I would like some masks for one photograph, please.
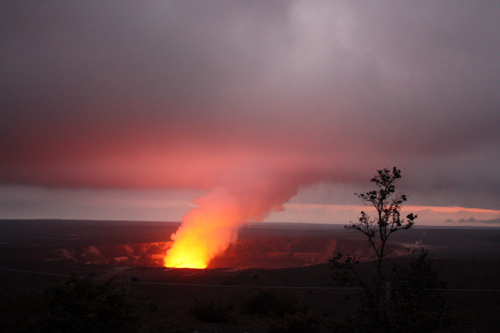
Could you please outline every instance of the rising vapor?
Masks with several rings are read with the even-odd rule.
[[[286,181],[281,177],[276,177],[270,174],[249,173],[229,181],[225,187],[217,187],[202,197],[195,199],[194,203],[199,206],[190,211],[183,217],[181,227],[170,237],[174,242],[172,246],[167,252],[164,261],[165,267],[206,268],[213,258],[227,249],[229,245],[237,240],[239,228],[249,223],[261,221],[272,212],[282,211],[284,203],[291,199],[298,191],[300,184],[309,183],[308,179],[296,179]]]

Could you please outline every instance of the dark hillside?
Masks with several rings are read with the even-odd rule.
[[[161,268],[162,257],[169,245],[168,239],[179,223],[115,222],[103,221],[0,221],[0,295],[1,323],[13,332],[30,330],[35,327],[37,310],[36,295],[47,288],[67,280],[71,272],[81,277],[92,276],[98,283],[115,276],[116,288],[124,290],[126,276],[133,277],[130,285],[132,308],[144,331],[211,332],[232,332],[237,331],[258,332],[266,331],[279,319],[270,315],[253,314],[249,304],[267,302],[278,308],[308,309],[297,315],[321,332],[330,332],[336,321],[355,311],[359,303],[359,289],[334,289],[330,287],[332,272],[328,260],[333,253],[339,251],[361,256],[365,263],[361,265],[361,273],[372,268],[365,242],[354,234],[335,226],[280,225],[264,224],[254,225],[243,229],[240,234],[240,240],[213,261],[209,270],[179,269]],[[445,281],[449,290],[443,292],[448,299],[454,321],[453,332],[487,332],[500,331],[498,316],[500,312],[500,229],[485,229],[416,228],[395,235],[388,264],[395,262],[405,266],[417,256],[422,246],[428,250],[441,279]],[[211,323],[202,318],[207,312],[222,322]],[[293,320],[285,315],[280,320]]]

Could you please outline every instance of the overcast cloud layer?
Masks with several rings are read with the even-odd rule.
[[[256,172],[279,176],[279,180],[307,185],[322,181],[364,187],[377,168],[397,166],[403,170],[404,190],[410,195],[412,204],[441,205],[500,209],[500,4],[493,1],[430,1],[422,2],[382,1],[48,1],[4,1],[0,3],[0,183],[5,186],[20,185],[69,188],[130,189],[208,189]]]

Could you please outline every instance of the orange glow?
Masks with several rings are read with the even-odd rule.
[[[456,206],[442,207],[444,206],[406,206],[405,210],[409,210],[422,211],[426,210],[438,212],[451,213],[467,212],[468,213],[477,213],[496,214],[500,214],[500,210],[485,209],[479,208],[471,208]]]
[[[164,267],[189,268],[206,268],[213,257],[227,249],[230,243],[235,241],[237,237],[238,226],[241,222],[241,218],[238,213],[238,206],[233,196],[226,189],[217,189],[194,201],[199,206],[191,211],[183,218],[182,226],[171,237],[174,243],[167,253],[164,259]]]
[[[202,269],[206,268],[210,260],[207,256],[207,251],[200,246],[192,246],[194,242],[192,239],[185,239],[181,242],[177,243],[178,244],[175,248],[168,252],[168,256],[165,256],[164,261],[164,267],[187,268],[191,268]]]
[[[471,213],[500,214],[500,210],[476,208],[471,208],[456,206],[431,206],[409,205],[405,205],[402,211],[411,211],[418,212],[427,211],[445,213],[458,213],[462,212]],[[301,210],[305,211],[310,210],[339,211],[355,211],[357,212],[363,210],[368,211],[374,208],[370,206],[358,205],[347,205],[325,204],[317,204],[295,203],[289,203],[284,205],[286,208],[296,210],[296,211]]]
[[[300,184],[304,184],[304,181],[289,180],[283,182],[283,176],[262,168],[241,168],[236,172],[227,174],[224,182],[227,187],[217,187],[202,197],[195,199],[194,203],[198,206],[190,211],[183,217],[181,227],[170,237],[174,242],[171,248],[167,251],[164,261],[165,267],[206,268],[214,257],[224,252],[230,244],[237,240],[239,228],[249,223],[261,221],[272,212],[282,211],[284,203],[297,193]]]

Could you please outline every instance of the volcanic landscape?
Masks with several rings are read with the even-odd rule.
[[[65,281],[70,273],[99,280],[113,278],[118,286],[124,286],[127,275],[131,278],[130,293],[134,300],[134,308],[148,324],[145,331],[208,332],[261,332],[267,325],[264,319],[244,317],[237,308],[245,299],[265,290],[283,297],[290,297],[309,307],[320,319],[320,331],[330,331],[330,322],[356,309],[359,292],[355,290],[339,290],[330,287],[332,271],[328,260],[337,252],[359,256],[366,267],[371,265],[370,249],[366,240],[338,225],[271,223],[255,223],[240,229],[238,240],[223,253],[214,258],[206,269],[176,269],[163,267],[163,259],[171,244],[170,236],[181,224],[174,222],[149,222],[58,220],[1,220],[0,225],[0,277],[3,315],[0,319],[3,326],[15,331],[12,320],[23,321],[22,314],[15,314],[15,308],[4,305],[15,299],[22,299],[26,292],[40,292],[49,286]],[[500,330],[497,318],[500,310],[500,228],[443,228],[417,227],[411,230],[398,232],[391,242],[389,260],[403,264],[416,257],[422,248],[426,249],[450,290],[446,292],[454,315],[457,319],[455,332],[483,332]],[[233,319],[225,323],[200,322],[193,317],[189,309],[201,302],[212,302],[226,305]]]

